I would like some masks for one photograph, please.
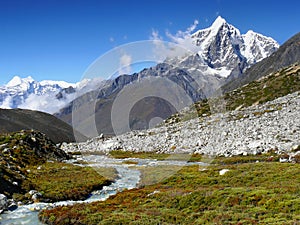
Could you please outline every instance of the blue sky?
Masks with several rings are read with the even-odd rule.
[[[42,80],[47,79],[74,82],[80,81],[85,71],[92,62],[106,52],[119,45],[131,42],[149,39],[153,30],[158,31],[163,37],[166,31],[174,34],[179,30],[186,30],[196,20],[200,21],[196,29],[208,27],[219,14],[243,33],[250,29],[268,36],[272,37],[281,44],[293,35],[300,31],[300,1],[294,0],[279,1],[261,0],[234,1],[230,0],[219,0],[203,1],[199,0],[169,1],[156,0],[148,1],[107,1],[85,0],[0,0],[0,85],[7,83],[13,76],[18,75],[22,77],[32,76],[35,80]],[[163,40],[168,40],[165,36]]]

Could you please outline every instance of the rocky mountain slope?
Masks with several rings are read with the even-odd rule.
[[[192,103],[208,97],[226,80],[224,79],[232,74],[239,75],[249,66],[259,61],[274,52],[278,47],[277,42],[272,39],[251,31],[244,35],[241,35],[239,30],[226,22],[223,18],[218,17],[211,27],[198,31],[192,35],[192,39],[197,52],[179,59],[177,58],[169,59],[164,62],[131,75],[122,75],[112,80],[106,81],[106,84],[97,90],[78,97],[67,106],[63,108],[55,115],[66,122],[74,125],[72,118],[76,114],[76,126],[80,128],[82,133],[90,137],[95,136],[95,132],[91,132],[89,124],[96,123],[97,132],[112,135],[116,134],[112,124],[112,108],[117,96],[127,91],[133,86],[139,87],[144,85],[150,79],[155,80],[159,77],[169,81],[179,89],[183,89],[184,95],[191,100],[186,102],[186,104],[181,105],[180,109]],[[173,102],[169,102],[170,104],[163,104],[161,99],[152,95],[152,100],[144,99],[139,102],[139,106],[134,109],[129,116],[129,125],[131,129],[142,129],[149,128],[149,124],[152,118],[158,118],[165,119],[176,112]],[[145,95],[144,91],[138,88],[132,88],[136,95]],[[178,102],[182,100],[178,94],[170,89],[167,97],[178,95]],[[166,83],[162,83],[160,89],[166,89]],[[149,89],[156,89],[157,85],[154,86]],[[173,108],[169,106],[173,104]]]
[[[74,135],[73,129],[70,125],[51,115],[46,113],[36,111],[21,109],[0,109],[0,133],[16,132],[22,130],[37,130],[46,134],[50,139],[56,143],[67,142],[72,142],[76,141]],[[79,133],[75,132],[78,139],[76,140],[85,140],[85,137]]]
[[[282,153],[296,151],[292,154],[299,154],[300,142],[300,129],[298,125],[300,121],[299,113],[300,107],[300,101],[299,92],[275,100],[263,105],[250,107],[240,111],[235,111],[229,112],[223,115],[215,115],[201,119],[194,119],[184,122],[175,124],[162,128],[155,128],[144,131],[134,131],[104,141],[96,138],[84,143],[64,145],[62,149],[70,151],[78,151],[77,145],[82,152],[93,152],[97,151],[106,153],[113,150],[120,149],[127,151],[145,151],[161,153],[197,153],[213,155],[222,155],[226,156],[235,155],[241,155],[265,153],[269,151],[275,151],[279,154]]]
[[[234,110],[222,113],[216,113],[210,116],[205,116],[185,121],[168,122],[165,126],[158,127],[144,131],[134,131],[115,137],[108,139],[95,138],[83,143],[66,145],[62,146],[65,150],[74,151],[79,149],[84,152],[96,151],[107,152],[117,149],[121,149],[127,151],[147,151],[161,153],[200,153],[225,156],[236,155],[258,154],[270,151],[274,151],[278,153],[286,152],[290,153],[287,160],[292,160],[292,158],[299,154],[300,146],[300,119],[299,115],[300,105],[299,85],[300,73],[300,67],[295,65],[272,74],[239,89],[233,93],[237,103],[239,98],[245,99],[245,94],[250,93],[254,93],[250,97],[252,104],[243,106],[241,102],[234,106]],[[278,85],[277,90],[284,89],[286,91],[280,95],[272,95],[263,99],[264,94],[260,95],[257,94],[258,89],[261,90],[261,85],[265,86],[265,94],[269,93],[269,88],[272,89]],[[280,84],[280,80],[288,82]],[[229,101],[230,107],[234,104]],[[277,93],[276,88],[274,93]]]
[[[298,33],[282,45],[278,50],[268,57],[254,65],[248,69],[243,74],[238,77],[228,77],[228,82],[221,88],[226,92],[236,89],[236,88],[255,80],[261,77],[269,74],[276,71],[281,68],[286,67],[292,64],[296,63],[300,63],[300,33]]]

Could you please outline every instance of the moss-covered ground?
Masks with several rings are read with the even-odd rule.
[[[24,189],[31,190],[36,190],[42,193],[42,197],[41,201],[48,201],[52,202],[66,200],[82,200],[88,197],[92,191],[101,189],[105,185],[111,184],[109,183],[113,182],[109,180],[101,175],[93,168],[88,166],[84,167],[73,165],[68,163],[56,162],[48,162],[38,166],[31,166],[26,168],[29,172],[26,179],[23,183]],[[107,170],[112,170],[114,169],[107,168]]]
[[[104,168],[100,168],[96,170],[87,166],[73,165],[62,161],[71,158],[66,153],[56,147],[56,145],[42,133],[35,131],[22,131],[0,135],[0,193],[4,194],[10,198],[27,203],[32,201],[31,196],[27,193],[31,190],[35,190],[43,194],[38,201],[44,201],[51,202],[63,200],[77,200],[86,198],[94,190],[99,189],[104,185],[110,184],[115,175],[114,169]]]
[[[42,211],[39,216],[42,221],[48,224],[85,224],[89,225],[102,224],[223,224],[300,224],[300,164],[280,163],[276,160],[267,160],[266,155],[256,156],[242,156],[227,158],[216,158],[212,165],[204,167],[195,165],[183,167],[170,177],[157,183],[140,188],[121,192],[105,201],[88,204],[79,204],[67,207],[60,207],[49,210]],[[218,172],[223,169],[230,170],[223,175]]]

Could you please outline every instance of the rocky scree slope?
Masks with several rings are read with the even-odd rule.
[[[222,114],[217,114],[207,117],[192,119],[188,121],[171,124],[164,127],[155,128],[144,131],[133,131],[110,139],[104,140],[97,138],[92,139],[84,143],[72,144],[65,144],[61,147],[66,151],[99,152],[108,153],[113,150],[120,149],[125,151],[167,153],[197,153],[222,156],[241,155],[265,153],[269,151],[275,151],[279,154],[286,152],[297,151],[292,154],[293,157],[300,154],[300,117],[299,113],[300,107],[300,92],[294,93],[277,99],[261,105],[252,106],[242,110],[233,111]]]
[[[75,144],[65,144],[61,147],[67,151],[73,151],[92,152],[97,151],[107,153],[112,150],[119,149],[126,151],[146,151],[160,153],[199,153],[215,155],[223,155],[227,156],[245,154],[258,154],[270,151],[275,151],[280,154],[284,152],[288,152],[295,151],[289,155],[293,157],[299,154],[300,136],[300,117],[299,113],[300,107],[299,83],[300,73],[300,68],[297,64],[289,67],[253,82],[224,96],[219,103],[223,103],[229,111],[222,113],[216,113],[211,115],[203,114],[193,119],[185,119],[185,111],[182,117],[175,117],[167,120],[165,126],[155,128],[144,131],[133,131],[110,139],[94,138],[83,143]],[[209,103],[206,103],[206,107],[210,107]]]

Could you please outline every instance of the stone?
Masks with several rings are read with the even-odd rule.
[[[229,171],[231,170],[228,169],[223,169],[219,171],[219,175],[223,175]]]
[[[31,190],[28,192],[31,197],[33,195],[39,192],[36,190]]]
[[[16,210],[18,207],[17,203],[13,202],[11,203],[10,203],[7,209],[10,211]]]
[[[279,161],[281,163],[289,162],[289,159],[285,158],[280,158]]]
[[[3,194],[0,194],[0,212],[2,212],[6,210],[7,210],[8,205],[8,201],[7,197]]]
[[[254,149],[258,148],[261,144],[261,141],[251,141],[248,145],[248,146],[250,149]]]
[[[293,151],[295,151],[300,150],[300,145],[296,144],[297,145],[293,145],[291,149]]]
[[[41,200],[42,194],[38,192],[34,194],[33,194],[31,198],[33,200],[31,201],[38,202],[39,202],[40,198]]]

